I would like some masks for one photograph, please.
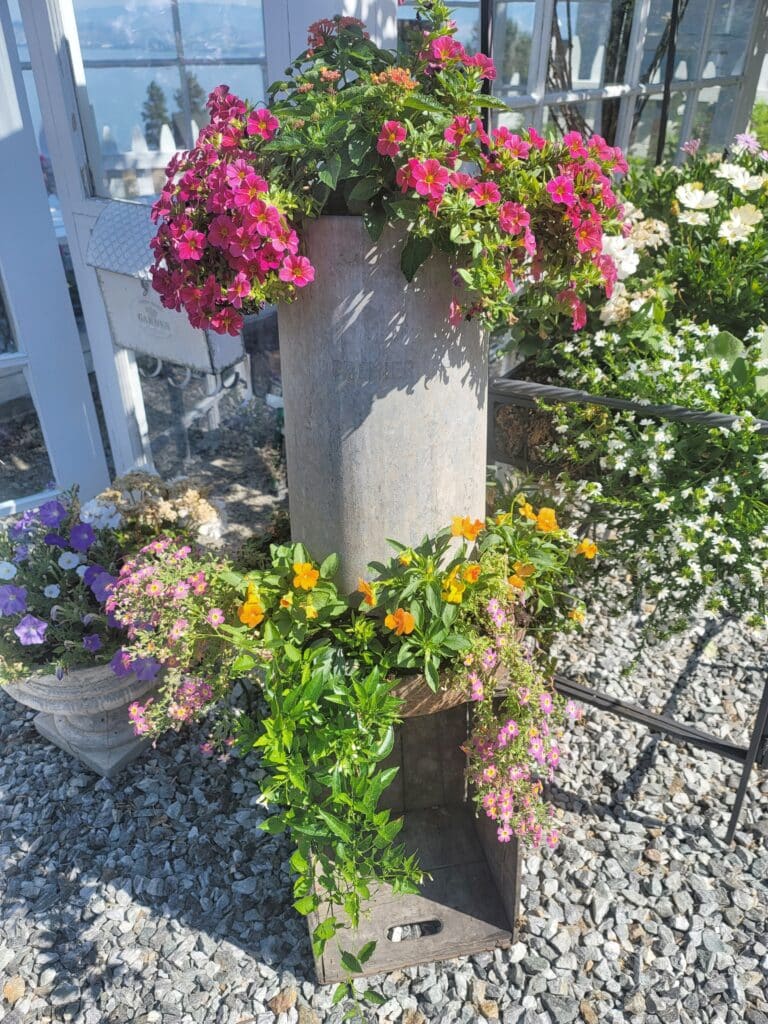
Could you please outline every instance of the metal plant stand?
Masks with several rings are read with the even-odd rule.
[[[741,763],[743,767],[726,834],[726,842],[731,843],[737,828],[753,765],[768,770],[768,679],[767,675],[747,747],[738,745],[676,720],[673,716],[650,712],[637,705],[613,697],[563,676],[555,675],[555,686],[564,695],[646,726],[649,730]],[[496,417],[499,407],[512,406],[532,410],[537,409],[541,403],[551,405],[566,402],[599,405],[618,410],[640,412],[645,416],[717,427],[729,425],[736,417],[724,414],[703,412],[672,405],[643,405],[619,398],[592,395],[586,392],[503,377],[491,381],[489,388],[489,461],[505,462],[527,470],[531,468],[527,451],[513,458],[498,448],[496,441]],[[768,421],[759,421],[759,433],[768,434]]]

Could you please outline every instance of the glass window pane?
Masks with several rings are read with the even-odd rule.
[[[4,354],[14,353],[18,351],[16,340],[12,329],[1,286],[0,289],[0,356]]]
[[[732,117],[738,87],[734,86],[721,87],[714,86],[700,90],[691,133],[692,137],[700,139],[703,148],[714,151],[721,150],[732,141],[731,132]]]
[[[193,75],[206,97],[219,84],[227,84],[234,93],[242,97],[257,102],[264,99],[267,87],[265,66],[260,64],[249,64],[247,65],[195,65],[188,68],[188,74]],[[207,112],[201,111],[202,120],[198,121],[200,128],[209,121]]]
[[[756,0],[716,0],[706,59],[702,74],[704,78],[738,75],[742,73],[755,7]]]
[[[501,2],[496,4],[494,19],[493,53],[497,68],[497,79],[494,84],[494,92],[525,94],[529,92],[529,73],[535,10],[536,6],[535,2]]]
[[[553,14],[552,37],[547,87],[549,91],[559,92],[575,89],[595,88],[623,81],[634,4],[616,0],[557,0]]]
[[[648,159],[655,162],[661,119],[662,95],[638,97],[628,152],[630,156]],[[680,91],[673,91],[670,96],[670,102],[663,159],[670,160],[676,156],[681,142],[680,132],[687,105],[693,97],[692,93]]]
[[[588,137],[595,133],[602,134],[602,106],[604,101],[596,99],[579,103],[561,104],[545,107],[543,113],[543,133],[548,137],[560,137],[570,131],[577,131]]]
[[[480,41],[480,0],[454,0],[450,5],[458,28],[456,37],[471,54],[479,51]],[[421,31],[413,3],[407,2],[398,6],[397,14],[398,20],[398,46],[402,48],[412,33]]]
[[[55,486],[51,467],[37,412],[34,406],[23,369],[4,369],[0,359],[0,501],[22,498]]]
[[[261,0],[215,0],[180,0],[179,11],[185,58],[189,59],[200,58],[263,58],[265,54],[263,19]]]
[[[171,0],[133,0],[123,4],[100,0],[75,0],[74,6],[81,51],[84,61],[101,60],[121,61],[154,58],[174,58],[176,54],[171,7]]]

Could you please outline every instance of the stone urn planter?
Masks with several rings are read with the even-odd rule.
[[[303,237],[317,277],[278,313],[285,410],[285,434],[292,534],[319,560],[334,551],[340,555],[339,589],[351,593],[371,562],[389,558],[388,536],[414,546],[458,516],[485,518],[487,345],[476,323],[451,324],[447,318],[452,297],[460,298],[446,258],[433,254],[408,283],[399,267],[404,234],[388,227],[374,244],[359,217],[324,216],[305,225]],[[402,897],[385,886],[373,895],[359,929],[345,940],[350,950],[376,939],[377,950],[366,964],[366,974],[481,951],[512,943],[519,900],[518,843],[501,848],[486,822],[477,819],[464,784],[468,714],[464,696],[446,690],[434,695],[421,678],[403,684],[404,723],[398,730],[390,762],[400,769],[385,806],[406,819],[402,836],[430,876],[418,895]],[[338,952],[329,945],[316,960],[317,975],[324,984],[346,977]],[[343,908],[333,910],[343,920]]]
[[[34,719],[36,729],[41,735],[103,777],[112,778],[145,749],[149,741],[135,735],[128,714],[129,705],[155,688],[156,682],[139,681],[134,675],[118,678],[107,665],[97,667],[73,670],[60,680],[53,675],[35,676],[28,679],[6,684],[3,688],[18,702],[39,712]]]

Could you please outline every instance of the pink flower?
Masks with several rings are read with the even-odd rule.
[[[433,40],[430,45],[429,52],[430,59],[434,62],[441,63],[451,60],[462,59],[466,55],[463,46],[450,35],[446,35]]]
[[[574,192],[572,179],[565,175],[559,175],[548,182],[546,186],[547,191],[555,203],[561,203],[569,207],[574,205],[576,201],[576,197]]]
[[[568,149],[571,157],[576,158],[585,158],[588,154],[588,150],[584,145],[584,141],[582,135],[576,131],[571,131],[564,136],[562,142]]]
[[[556,301],[569,310],[572,318],[572,325],[574,330],[578,330],[585,326],[587,319],[587,310],[586,305],[583,301],[579,299],[574,289],[570,288],[559,292],[556,296]]]
[[[489,57],[481,53],[478,53],[463,60],[466,67],[476,67],[480,69],[480,79],[494,80],[497,75],[496,68],[493,60]]]
[[[476,183],[476,179],[464,172],[451,172],[449,176],[449,183],[458,190],[463,190],[472,188]]]
[[[476,184],[470,189],[469,194],[476,206],[481,207],[491,203],[499,203],[501,196],[499,188],[494,182],[482,181]]]
[[[214,746],[210,741],[206,741],[199,745],[199,749],[200,753],[207,757],[214,755]]]
[[[307,257],[289,255],[281,264],[278,276],[280,280],[294,284],[297,287],[303,287],[310,283],[314,280],[315,274],[314,268]]]
[[[213,330],[218,333],[236,336],[241,332],[243,324],[243,317],[234,310],[225,308],[210,319],[210,325]]]
[[[502,824],[497,831],[497,837],[499,842],[506,843],[510,842],[512,838],[512,831],[508,824]]]
[[[515,235],[522,231],[530,225],[530,215],[526,209],[522,204],[513,202],[506,202],[500,207],[498,216],[500,228],[510,234]]]
[[[417,160],[411,161],[411,179],[412,185],[419,195],[437,199],[442,199],[449,176],[449,172],[446,168],[442,167],[437,159],[431,158],[423,162]]]
[[[461,306],[456,301],[452,299],[449,306],[449,314],[448,318],[451,325],[456,326],[460,325],[464,319],[464,313]]]
[[[555,849],[558,844],[560,840],[560,836],[557,829],[552,829],[547,835],[545,840],[547,845],[550,849]]]
[[[201,232],[189,229],[185,231],[178,242],[178,255],[181,260],[192,260],[197,261],[201,259],[205,245],[206,239],[205,235]]]
[[[600,225],[591,220],[581,220],[575,230],[575,235],[578,251],[584,253],[591,253],[596,254],[601,252],[602,246],[602,233]]]
[[[539,702],[540,710],[547,715],[551,714],[554,708],[552,698],[550,694],[545,692],[539,695]]]
[[[471,126],[468,118],[464,116],[457,116],[444,131],[444,139],[452,145],[460,146],[462,142],[471,132]]]
[[[543,150],[546,144],[546,140],[531,126],[527,131],[528,137],[532,146],[538,150]]]
[[[189,625],[188,619],[183,618],[178,618],[169,631],[169,638],[173,641],[180,639],[186,631]]]
[[[188,583],[181,581],[174,585],[172,591],[172,595],[175,600],[182,600],[188,596],[190,588]]]
[[[400,143],[405,140],[407,133],[405,127],[399,122],[395,120],[388,120],[383,123],[376,145],[376,149],[380,154],[392,157],[396,156],[400,149]]]
[[[247,132],[250,137],[256,135],[266,141],[273,137],[279,127],[279,120],[266,108],[259,108],[252,112],[247,121]]]
[[[212,626],[216,627],[222,625],[225,621],[225,617],[223,611],[219,608],[213,608],[206,614],[206,621]]]
[[[572,721],[579,720],[583,714],[582,710],[574,701],[570,700],[566,704],[566,709],[565,709],[567,717]]]

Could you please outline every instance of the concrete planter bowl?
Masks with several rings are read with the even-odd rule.
[[[36,676],[4,685],[5,690],[21,704],[39,712],[35,718],[35,727],[41,735],[103,777],[112,778],[145,749],[149,742],[135,735],[128,714],[129,705],[155,688],[155,682],[140,681],[134,675],[118,678],[107,665],[70,671],[61,681],[53,675]]]

